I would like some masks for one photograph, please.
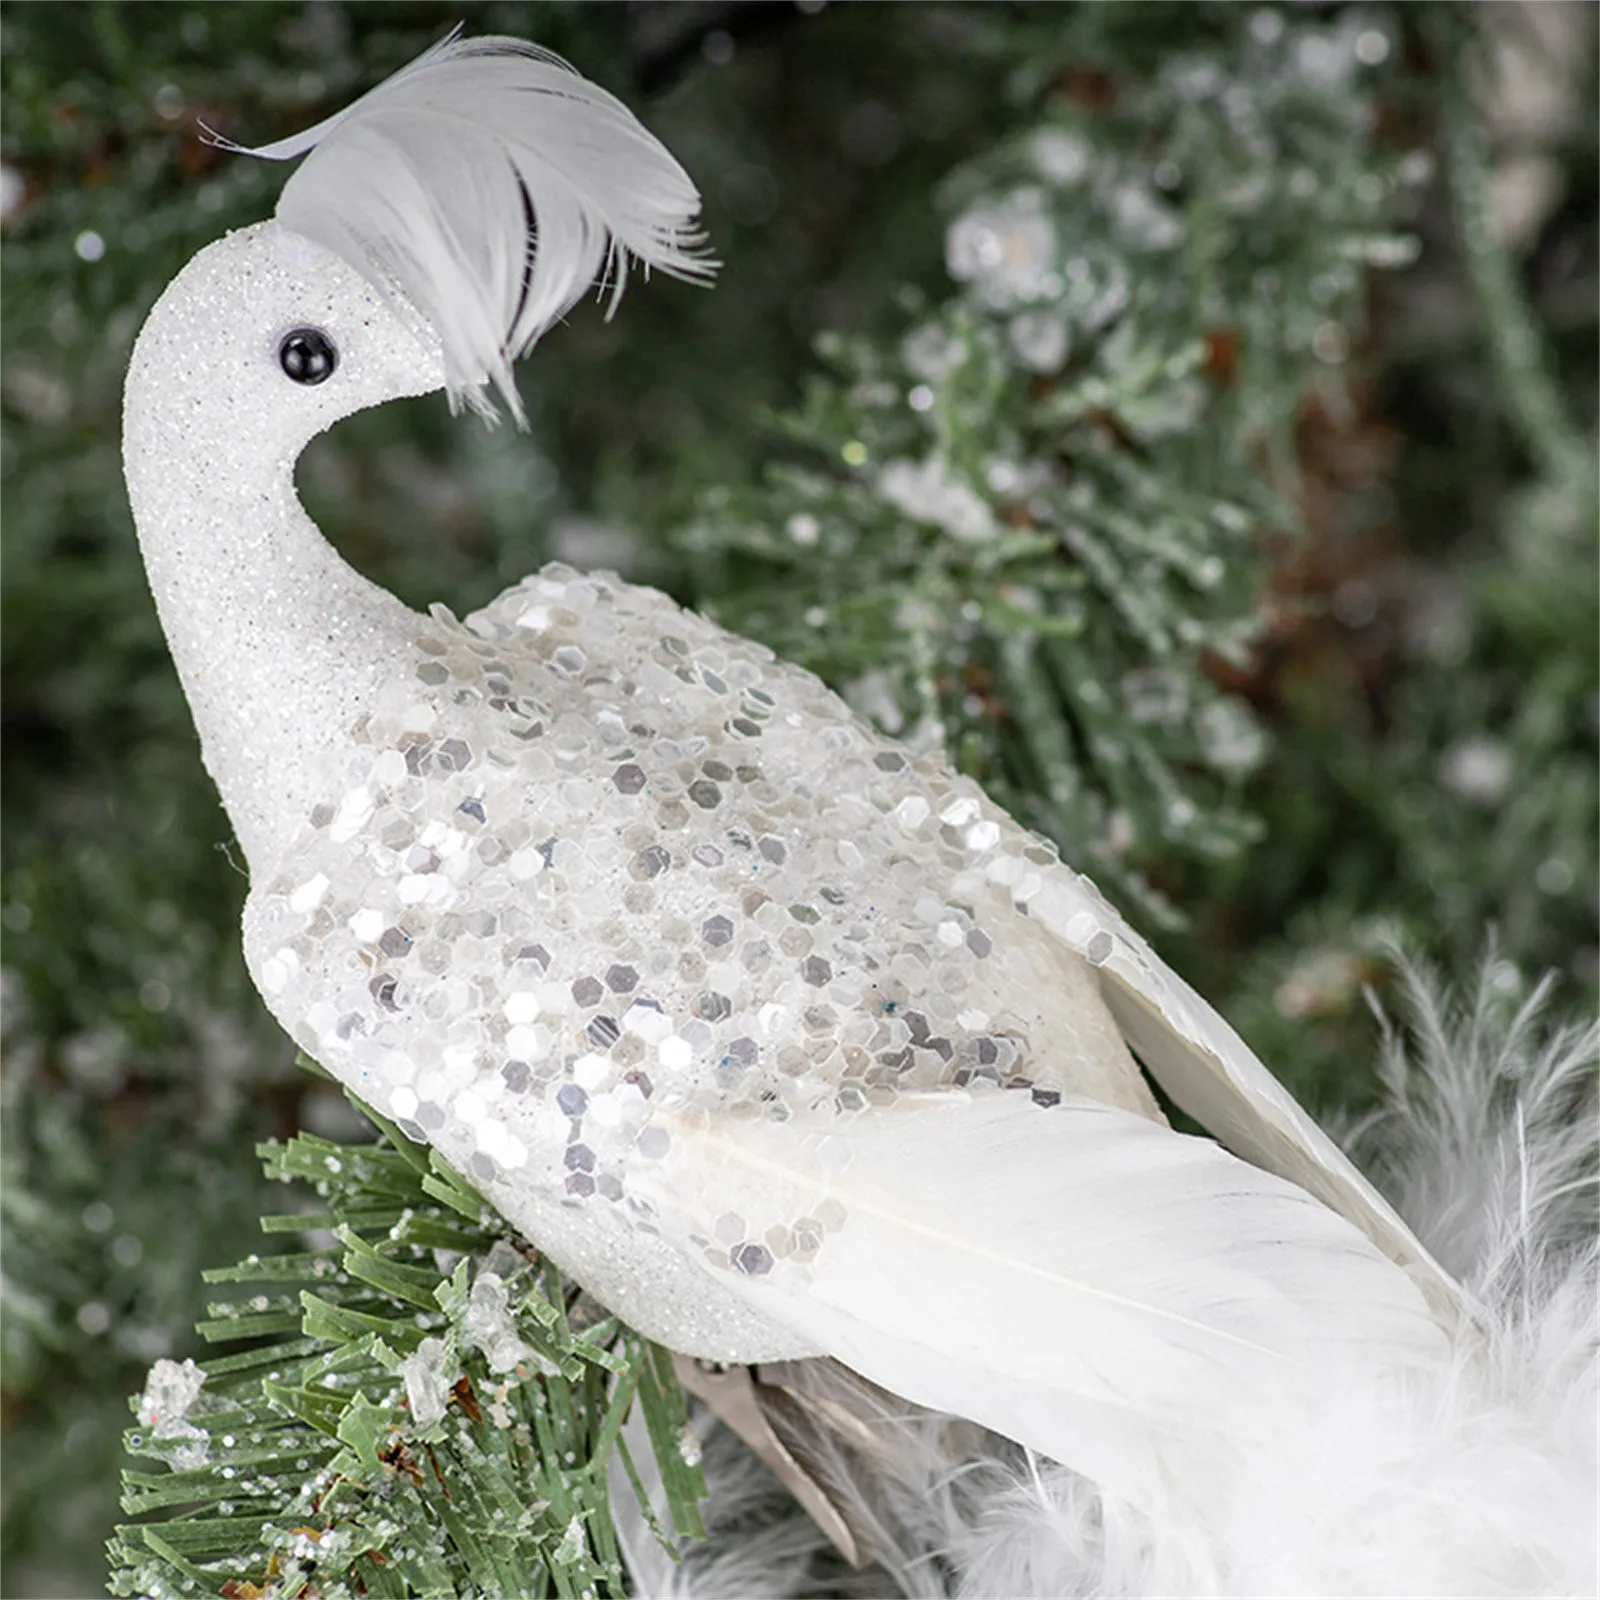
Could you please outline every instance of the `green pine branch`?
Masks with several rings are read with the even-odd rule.
[[[1416,243],[1400,229],[1417,165],[1378,141],[1377,97],[1399,52],[1393,30],[1364,13],[1307,21],[1234,7],[1173,17],[1179,44],[1154,72],[1130,72],[1125,8],[1055,10],[1038,38],[1023,29],[1013,71],[1030,108],[1019,133],[944,185],[951,294],[935,306],[910,297],[894,334],[823,340],[825,370],[775,426],[782,455],[753,486],[711,489],[682,537],[708,610],[823,674],[891,731],[944,744],[954,760],[1147,920],[1172,928],[1181,920],[1152,877],[1175,862],[1228,860],[1260,836],[1239,796],[1267,741],[1246,704],[1222,691],[1210,666],[1242,663],[1260,627],[1266,533],[1297,530],[1292,428],[1310,391],[1340,388],[1342,362],[1359,338],[1366,266],[1413,260]]]
[[[667,1354],[618,1325],[536,1257],[441,1159],[363,1107],[381,1131],[375,1143],[351,1146],[308,1134],[258,1148],[268,1177],[314,1188],[318,1206],[263,1218],[267,1234],[324,1233],[326,1244],[249,1259],[205,1277],[241,1292],[210,1307],[199,1333],[230,1350],[204,1363],[204,1387],[183,1416],[146,1417],[125,1437],[129,1453],[153,1466],[124,1472],[123,1508],[136,1520],[118,1528],[108,1547],[115,1595],[290,1600],[297,1596],[620,1595],[627,1592],[609,1501],[607,1469],[631,1407],[641,1408],[677,1533],[698,1536],[703,1480],[685,1441],[685,1405]]]
[[[1462,259],[1482,311],[1482,324],[1507,417],[1539,470],[1562,490],[1583,500],[1592,532],[1596,472],[1593,445],[1584,438],[1556,383],[1549,353],[1492,210],[1490,138],[1482,113],[1469,92],[1463,56],[1479,39],[1453,25],[1447,15],[1433,20],[1430,36],[1449,61],[1440,96],[1442,144],[1462,250]]]

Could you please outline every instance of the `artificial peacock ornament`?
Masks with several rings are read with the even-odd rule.
[[[1411,1439],[1459,1425],[1450,1403],[1476,1337],[1473,1305],[1387,1204],[1232,1032],[1056,854],[942,764],[875,733],[810,674],[617,577],[547,566],[468,618],[414,613],[344,564],[298,505],[293,465],[311,438],[354,410],[434,390],[487,414],[491,387],[520,416],[510,365],[600,277],[618,294],[628,258],[686,280],[706,280],[693,182],[621,104],[550,56],[512,39],[450,39],[326,123],[252,155],[302,160],[269,220],[204,248],[167,289],[138,337],[125,397],[126,476],[150,581],[212,773],[251,867],[243,943],[253,980],[294,1040],[353,1091],[459,1168],[530,1241],[636,1329],[682,1353],[723,1364],[829,1357],[896,1396],[976,1422],[1070,1467],[1119,1503],[1177,1518],[1209,1549],[1220,1588],[1240,1567],[1240,1513],[1263,1483],[1301,1474],[1335,1519],[1362,1502],[1312,1447],[1333,1416],[1385,1441],[1385,1484]],[[1541,1553],[1495,1549],[1497,1593],[1539,1580]],[[1219,1142],[1172,1132],[1139,1065]]]

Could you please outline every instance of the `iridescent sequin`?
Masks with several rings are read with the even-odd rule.
[[[645,1292],[711,1306],[700,1323],[676,1309],[648,1330],[717,1359],[748,1359],[761,1340],[701,1274],[801,1282],[849,1215],[837,1198],[736,1214],[720,1203],[714,1162],[697,1176],[704,1191],[655,1201],[679,1131],[806,1116],[835,1129],[818,1155],[822,1182],[848,1167],[850,1122],[909,1095],[1023,1093],[1042,1111],[1074,1093],[1149,1110],[1087,967],[1026,912],[1055,856],[932,758],[914,759],[856,719],[815,679],[648,591],[550,566],[462,624],[441,608],[416,622],[414,669],[389,682],[353,726],[347,748],[278,870],[257,880],[246,916],[247,952],[265,993],[302,1046],[371,1103],[428,1136],[543,1246],[552,1239],[598,1292],[653,1273]],[[1113,942],[1098,924],[1084,935],[1090,961],[1110,959]]]

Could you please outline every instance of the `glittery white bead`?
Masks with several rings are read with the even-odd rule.
[[[545,857],[538,849],[531,847],[518,852],[511,858],[509,866],[512,876],[521,881],[525,881],[536,876],[545,869]]]
[[[571,1067],[571,1078],[586,1090],[593,1090],[606,1081],[612,1071],[611,1063],[606,1057],[596,1054],[589,1054],[579,1058]]]
[[[682,1037],[672,1036],[661,1041],[657,1047],[657,1055],[661,1065],[668,1069],[680,1069],[689,1065],[693,1057],[693,1051],[688,1041]]]
[[[614,1094],[598,1094],[590,1098],[586,1116],[603,1128],[612,1129],[620,1125],[622,1118],[622,1112]]]
[[[499,1122],[481,1122],[476,1129],[476,1137],[479,1148],[502,1168],[514,1170],[526,1166],[528,1159],[527,1148]]]
[[[406,774],[406,766],[404,757],[398,750],[385,750],[374,759],[371,770],[374,783],[385,788],[390,788],[404,781]]]
[[[458,1092],[453,1098],[452,1108],[456,1116],[464,1122],[475,1123],[482,1121],[488,1115],[488,1108],[481,1096],[469,1089]]]
[[[1002,855],[987,863],[984,869],[989,881],[1001,887],[1011,887],[1019,883],[1025,870],[1025,864],[1018,856]]]
[[[336,842],[344,842],[354,838],[372,815],[374,807],[372,795],[365,787],[350,791],[344,798],[329,828],[329,836]]]
[[[658,1009],[651,1006],[636,1003],[629,1010],[624,1019],[624,1026],[627,1031],[638,1034],[647,1041],[654,1042],[662,1039],[673,1031],[671,1019]]]
[[[532,1063],[542,1060],[548,1053],[551,1041],[549,1030],[541,1026],[521,1025],[508,1030],[506,1041],[507,1049],[513,1057]]]
[[[289,907],[291,911],[302,914],[313,910],[321,904],[330,886],[330,881],[326,874],[318,873],[295,888],[289,896]]]
[[[893,814],[898,822],[908,830],[917,829],[926,821],[930,813],[930,805],[921,795],[905,797],[895,808]]]
[[[445,1048],[440,1055],[441,1065],[447,1081],[459,1086],[473,1085],[479,1079],[477,1049],[468,1045],[456,1045]]]

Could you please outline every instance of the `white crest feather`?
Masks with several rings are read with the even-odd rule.
[[[275,212],[280,223],[338,252],[392,301],[402,298],[431,325],[442,343],[449,394],[491,419],[495,413],[483,389],[492,382],[519,422],[524,420],[510,367],[598,280],[610,284],[613,307],[624,284],[627,257],[687,280],[706,280],[717,267],[702,251],[697,188],[677,161],[622,103],[548,52],[507,36],[461,39],[454,33],[342,111],[298,135],[253,149],[211,136],[223,148],[272,160],[307,159],[286,183]]]

